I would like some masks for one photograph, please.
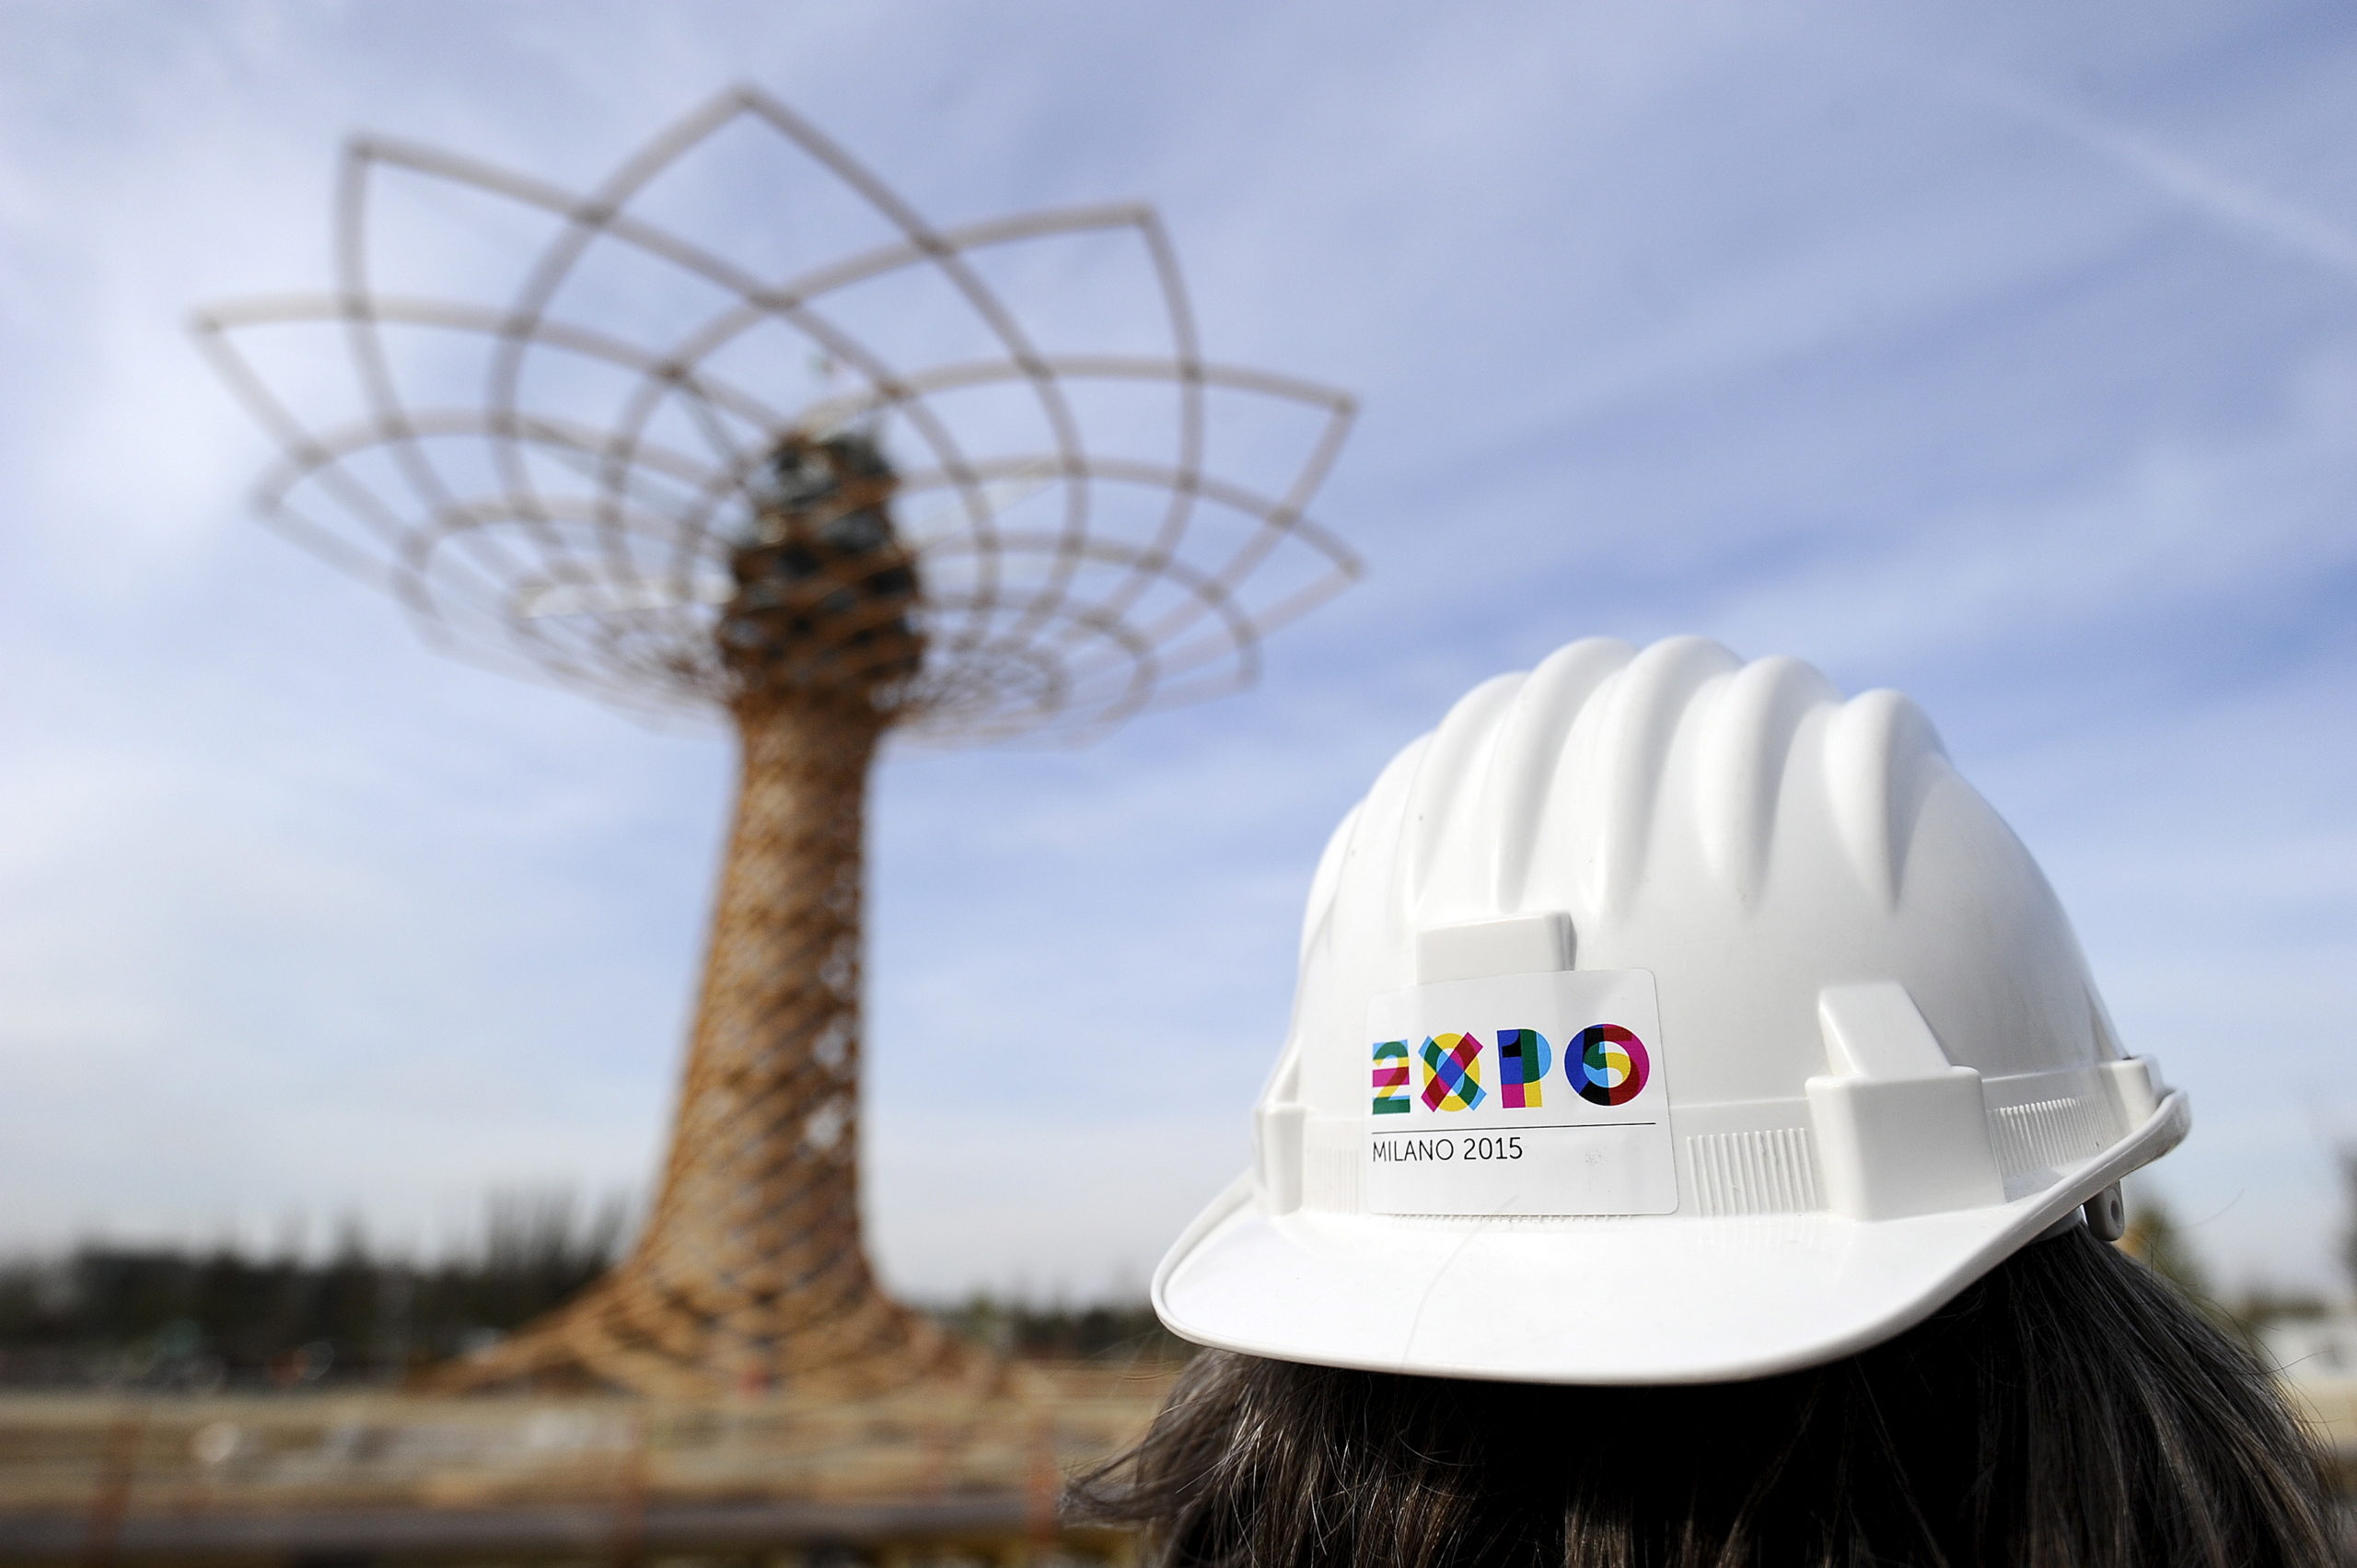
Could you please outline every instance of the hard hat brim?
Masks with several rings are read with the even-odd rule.
[[[1248,1174],[1217,1198],[1162,1260],[1152,1287],[1156,1314],[1175,1333],[1207,1346],[1311,1364],[1441,1376],[1573,1384],[1684,1384],[1749,1379],[1821,1364],[1879,1343],[1930,1316],[1968,1284],[2106,1188],[2174,1146],[2190,1127],[2185,1094],[2171,1090],[2150,1118],[2112,1147],[2001,1205],[1866,1222],[1822,1212],[1753,1216],[1498,1219],[1267,1211]]]

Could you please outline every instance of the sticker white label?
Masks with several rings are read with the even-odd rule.
[[[1369,1101],[1364,1189],[1371,1212],[1407,1214],[1639,1214],[1673,1213],[1678,1202],[1665,1060],[1653,974],[1643,970],[1575,970],[1492,977],[1433,984],[1376,995],[1369,1009]]]

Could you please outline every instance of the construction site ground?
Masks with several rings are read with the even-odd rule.
[[[382,1391],[211,1395],[0,1394],[0,1563],[243,1562],[353,1568],[371,1562],[679,1563],[1125,1562],[1127,1541],[1116,1535],[1060,1526],[1056,1503],[1068,1475],[1116,1451],[1141,1432],[1168,1389],[1174,1369],[1155,1365],[1131,1370],[1028,1366],[1007,1391],[915,1389],[856,1401],[778,1395],[676,1404],[617,1397],[433,1396]]]
[[[1131,1563],[1132,1542],[1117,1532],[1064,1526],[1056,1507],[1066,1479],[1135,1438],[1168,1392],[1175,1367],[1030,1367],[1015,1393],[916,1390],[855,1402],[784,1395],[677,1405],[616,1397],[430,1396],[388,1392],[142,1396],[80,1393],[0,1393],[0,1564],[203,1563],[364,1568],[370,1564],[613,1564],[620,1568],[950,1568]],[[2302,1378],[2286,1384],[2335,1461],[2346,1497],[2357,1494],[2357,1378]]]

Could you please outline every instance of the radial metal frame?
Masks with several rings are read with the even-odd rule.
[[[1172,247],[1153,209],[1131,203],[1064,208],[938,229],[819,131],[759,88],[737,87],[678,122],[586,194],[406,142],[364,137],[348,145],[339,182],[335,292],[216,305],[193,319],[196,341],[286,452],[258,494],[264,517],[331,561],[393,592],[448,652],[539,672],[633,707],[726,703],[727,679],[711,655],[708,578],[725,559],[726,529],[755,471],[780,437],[888,413],[900,417],[925,449],[902,477],[902,495],[946,494],[960,526],[912,542],[921,561],[967,562],[965,586],[926,598],[927,669],[895,718],[897,733],[935,744],[998,740],[1032,731],[1081,739],[1143,711],[1221,694],[1257,679],[1261,636],[1341,591],[1361,569],[1351,550],[1303,514],[1345,437],[1355,410],[1348,395],[1281,375],[1206,362]],[[783,280],[766,279],[632,211],[656,177],[740,122],[776,132],[897,231],[898,239]],[[377,292],[369,270],[371,193],[386,167],[470,188],[558,217],[562,224],[505,307]],[[1132,235],[1145,249],[1167,322],[1168,355],[1044,354],[974,263],[979,252],[1016,242],[1106,233]],[[618,243],[726,293],[729,302],[676,342],[653,349],[552,313],[563,286],[598,243]],[[987,328],[998,356],[902,368],[829,314],[830,294],[918,267],[934,270]],[[242,333],[296,325],[340,327],[366,401],[360,421],[315,432],[296,417],[241,346]],[[1214,389],[1306,407],[1321,421],[1290,484],[1270,495],[1225,479],[1207,463],[1206,392]],[[714,357],[764,323],[782,323],[862,381],[855,391],[786,410],[723,373]],[[1088,451],[1070,390],[1091,380],[1167,385],[1177,392],[1176,453],[1167,463]],[[481,406],[411,408],[404,402],[385,337],[388,326],[476,334],[494,340]],[[1047,451],[984,458],[969,451],[932,401],[939,394],[996,384],[1024,388],[1053,438]],[[527,407],[527,369],[542,352],[598,363],[637,377],[618,418],[597,428]],[[1097,486],[1163,491],[1159,523],[1142,540],[1092,532]],[[494,494],[465,494],[436,465],[429,444],[446,436],[485,440],[500,483]],[[992,486],[1012,480],[1062,486],[1062,517],[1054,528],[1005,528]],[[1306,550],[1315,575],[1275,603],[1248,607],[1239,590],[1284,549]],[[1206,505],[1248,520],[1242,542],[1199,561],[1190,527]],[[657,439],[651,429],[675,399],[712,448],[700,454]],[[591,496],[544,494],[532,470],[535,455],[595,483]],[[617,607],[572,616],[529,614],[553,589]],[[407,494],[388,495],[357,459],[387,456]],[[541,556],[525,560],[493,535],[499,525],[518,527]],[[308,486],[356,526],[337,528],[309,502]],[[1085,598],[1074,587],[1090,565],[1110,582]],[[664,567],[651,575],[633,546],[659,552]],[[1015,557],[1032,558],[1028,580],[1006,569]]]

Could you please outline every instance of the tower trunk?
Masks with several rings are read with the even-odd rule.
[[[866,1390],[977,1369],[972,1354],[878,1287],[861,1238],[858,1174],[864,809],[867,776],[886,722],[859,692],[823,689],[749,695],[733,704],[741,756],[738,792],[668,1155],[657,1196],[634,1253],[573,1306],[457,1371],[465,1385],[570,1375],[672,1396],[812,1387]]]
[[[656,1202],[633,1254],[574,1303],[445,1378],[459,1386],[568,1376],[686,1396],[812,1386],[867,1391],[992,1365],[880,1291],[862,1244],[857,1173],[865,797],[878,742],[923,666],[923,640],[911,616],[920,591],[914,558],[900,542],[888,508],[898,480],[869,436],[848,434],[820,439],[792,434],[772,453],[749,529],[729,557],[736,589],[713,633],[739,743],[739,788],[668,1156]]]

